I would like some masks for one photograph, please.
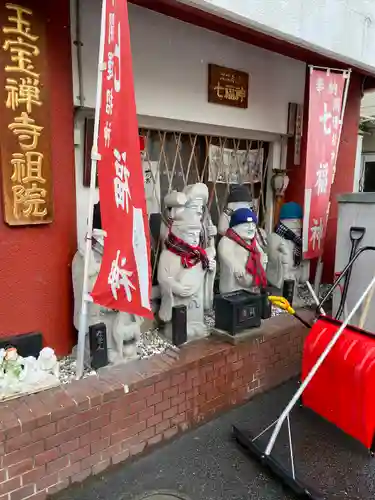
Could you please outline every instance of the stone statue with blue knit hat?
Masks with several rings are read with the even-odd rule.
[[[303,260],[302,245],[302,237],[303,215],[302,207],[297,202],[288,202],[281,207],[279,221],[275,228],[275,231],[268,236],[268,255],[267,278],[270,284],[279,289],[282,288],[284,280],[295,280],[295,288],[293,304],[296,306],[303,305],[299,299],[297,292],[297,286],[306,282],[309,277],[309,261]]]
[[[257,200],[253,200],[249,187],[243,184],[232,184],[230,187],[225,207],[219,218],[218,227],[218,231],[219,235],[224,236],[229,228],[231,216],[237,210],[241,208],[247,208],[256,212]],[[259,227],[257,227],[257,232],[256,236],[258,244],[265,250],[267,245],[267,236],[265,231]]]
[[[220,241],[218,248],[218,255],[220,267],[220,293],[228,293],[239,290],[257,291],[261,288],[267,285],[266,271],[267,261],[267,256],[257,241],[256,234],[258,220],[256,215],[250,208],[239,208],[232,213],[227,231]]]

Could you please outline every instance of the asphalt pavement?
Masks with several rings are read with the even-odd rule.
[[[81,485],[68,489],[56,496],[55,500],[135,500],[150,492],[161,490],[180,493],[181,498],[195,500],[293,500],[293,496],[284,490],[280,484],[244,453],[232,439],[231,428],[233,424],[249,430],[255,435],[276,419],[296,389],[297,381],[292,381],[280,387],[257,397],[247,404],[235,409],[199,428],[188,433],[131,463],[126,463],[109,471],[98,477],[91,478]],[[297,474],[322,493],[326,499],[355,500],[371,500],[375,498],[375,459],[371,459],[362,446],[308,410],[297,408],[293,411],[291,420],[294,455]],[[275,454],[286,468],[290,466],[286,428],[280,435],[275,448]],[[268,433],[260,441],[265,444]]]

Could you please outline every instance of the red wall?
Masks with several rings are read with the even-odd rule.
[[[353,188],[355,163],[356,159],[357,142],[362,90],[363,77],[352,72],[344,118],[337,162],[337,167],[335,179],[331,193],[331,206],[327,230],[327,234],[323,259],[324,264],[323,273],[323,281],[330,283],[333,279],[336,244],[337,218],[338,203],[336,199],[338,194],[352,192]],[[286,195],[286,201],[298,201],[303,207],[304,199],[304,192],[303,188],[305,179],[306,155],[308,120],[308,90],[309,80],[307,75],[306,81],[304,121],[301,160],[301,166],[297,167],[293,166],[293,140],[291,140],[288,149],[288,158],[287,162],[289,170],[290,182]],[[312,271],[316,267],[312,265]]]
[[[39,227],[10,228],[3,221],[2,212],[0,220],[0,337],[34,331],[39,331],[43,333],[45,344],[53,347],[58,354],[67,354],[73,343],[72,310],[71,262],[76,246],[76,222],[73,123],[72,71],[71,62],[69,1],[23,0],[20,5],[30,7],[34,12],[34,16],[44,16],[47,21],[48,62],[51,103],[51,114],[52,160],[55,216],[53,224]]]

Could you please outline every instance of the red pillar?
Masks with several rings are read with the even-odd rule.
[[[38,331],[43,334],[45,344],[54,348],[58,354],[67,354],[73,345],[71,263],[76,247],[76,222],[73,123],[72,72],[70,37],[70,9],[68,0],[49,2],[42,0],[24,0],[21,5],[32,9],[35,16],[44,16],[47,28],[47,41],[48,77],[50,89],[50,123],[52,142],[52,167],[54,198],[54,221],[51,225],[11,228],[4,223],[2,212],[0,218],[0,337]]]
[[[337,220],[338,214],[337,194],[352,192],[354,179],[360,111],[363,77],[353,72],[351,77],[344,119],[338,156],[337,160],[335,181],[332,187],[331,196],[331,206],[328,223],[323,260],[324,264],[323,275],[323,281],[329,283],[333,280],[336,245]],[[286,195],[286,201],[296,201],[303,206],[304,198],[304,189],[306,162],[308,115],[309,79],[307,73],[305,93],[304,132],[301,148],[301,166],[297,167],[293,166],[293,140],[289,142],[287,163],[290,177],[290,183]],[[311,271],[315,271],[314,262]]]

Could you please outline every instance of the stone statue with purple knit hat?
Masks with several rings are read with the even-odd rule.
[[[267,261],[267,256],[257,241],[256,237],[257,223],[257,216],[250,208],[239,208],[232,213],[227,231],[221,240],[218,247],[218,253],[220,268],[220,293],[228,293],[242,289],[252,291],[257,291],[261,288],[267,285],[266,271]]]
[[[303,212],[301,206],[294,202],[288,202],[281,207],[279,221],[274,232],[269,235],[268,240],[268,256],[267,277],[270,284],[277,288],[282,289],[285,280],[295,280],[293,305],[297,307],[303,305],[298,296],[297,286],[306,282],[309,277],[309,261],[303,260],[302,243]]]

